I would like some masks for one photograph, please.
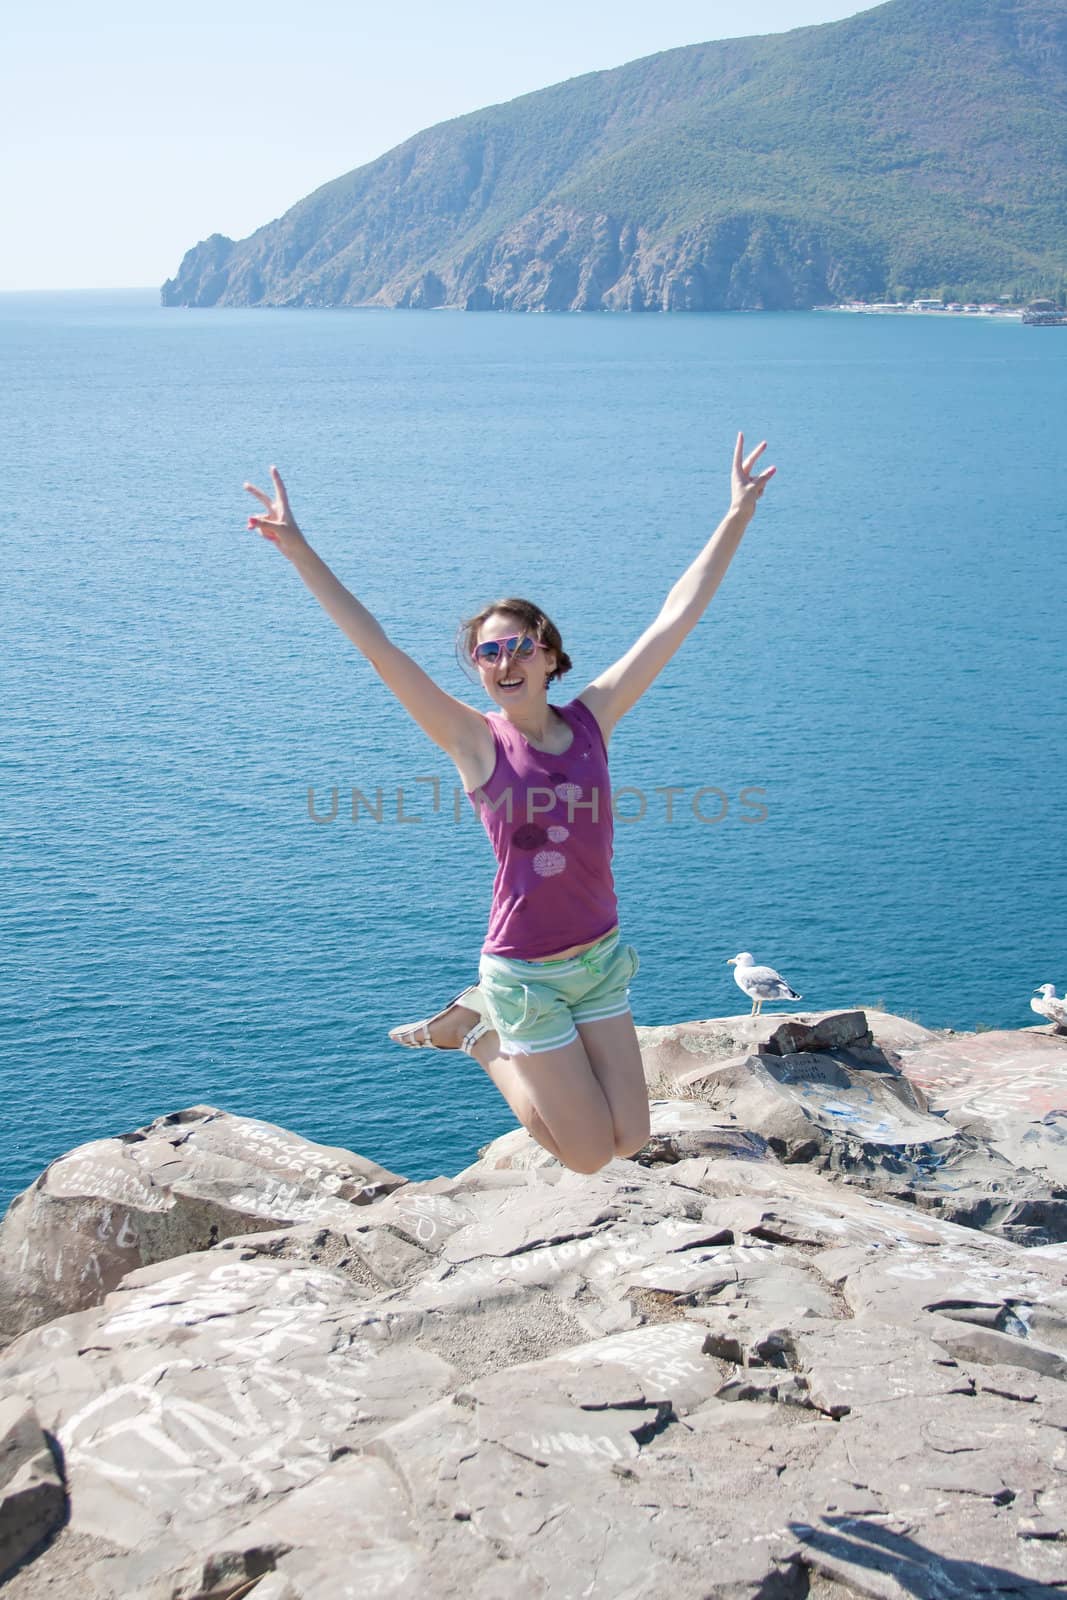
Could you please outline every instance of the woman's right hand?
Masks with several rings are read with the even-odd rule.
[[[745,458],[743,434],[739,432],[736,442],[732,468],[731,512],[742,511],[751,516],[766,486],[777,470],[773,465],[754,477],[752,472],[754,465],[767,446],[766,441],[762,442]]]
[[[247,481],[243,486],[267,508],[269,515],[249,515],[248,527],[259,532],[263,537],[275,543],[286,556],[291,558],[299,549],[306,548],[307,542],[296,523],[289,504],[286,489],[276,467],[270,466],[270,472],[275,490],[274,499]]]

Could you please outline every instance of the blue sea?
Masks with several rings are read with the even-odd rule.
[[[272,545],[247,530],[246,477],[265,486],[276,462],[304,532],[338,576],[440,683],[479,704],[453,653],[457,620],[497,594],[530,594],[557,620],[575,665],[563,701],[630,645],[724,514],[736,429],[779,470],[705,619],[612,739],[613,781],[626,789],[615,855],[624,931],[643,956],[632,999],[639,1024],[747,1010],[726,959],[744,948],[780,969],[812,1009],[866,1002],[954,1028],[1027,1026],[1034,985],[1067,980],[1064,572],[1067,333],[993,321],[833,315],[525,316],[368,311],[162,311],[153,291],[0,296],[3,465],[3,870],[0,900],[0,1207],[68,1148],[202,1102],[355,1150],[415,1179],[456,1171],[515,1120],[487,1077],[464,1055],[400,1051],[386,1028],[427,1014],[474,978],[494,872],[489,844],[466,801],[453,811],[454,775]],[[351,805],[353,787],[382,802],[382,821]]]

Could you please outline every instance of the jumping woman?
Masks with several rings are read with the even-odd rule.
[[[672,588],[655,620],[620,659],[563,706],[549,704],[547,690],[573,666],[556,628],[540,608],[521,598],[499,599],[460,626],[461,647],[496,710],[485,715],[445,692],[399,647],[313,550],[295,522],[280,474],[272,467],[273,497],[246,483],[268,514],[249,516],[249,526],[274,543],[428,737],[449,755],[492,843],[498,864],[489,925],[479,964],[479,981],[431,1018],[392,1030],[391,1038],[406,1046],[466,1050],[488,1073],[521,1123],[544,1148],[575,1172],[594,1173],[616,1156],[635,1155],[649,1138],[649,1103],[627,988],[639,964],[634,947],[621,944],[611,865],[613,833],[607,746],[616,723],[642,696],[704,614],[729,565],[775,467],[752,474],[765,442],[746,456],[740,433],[733,452],[731,507],[706,546]]]

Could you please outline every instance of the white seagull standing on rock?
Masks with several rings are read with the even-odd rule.
[[[1059,1027],[1067,1029],[1067,995],[1062,999],[1056,997],[1054,984],[1046,983],[1034,991],[1035,996],[1030,1003],[1032,1010]],[[1036,998],[1037,993],[1043,996],[1040,1000]]]
[[[768,966],[754,965],[752,953],[741,952],[726,963],[735,965],[734,979],[745,994],[753,1000],[750,1016],[758,1016],[763,1002],[788,999],[799,1000],[802,996],[794,992],[777,971]]]

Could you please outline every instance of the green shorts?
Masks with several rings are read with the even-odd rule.
[[[579,955],[535,962],[482,954],[479,965],[479,986],[491,1022],[500,1037],[501,1053],[510,1056],[534,1054],[565,1046],[579,1037],[575,1024],[598,1021],[630,1012],[628,985],[639,969],[639,958],[633,946],[622,946],[617,928]]]

